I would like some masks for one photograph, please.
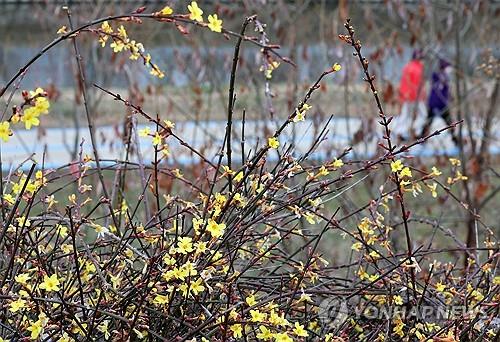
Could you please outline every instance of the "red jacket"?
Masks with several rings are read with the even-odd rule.
[[[424,100],[425,98],[424,84],[423,82],[424,66],[422,62],[418,60],[412,60],[406,64],[403,69],[400,83],[399,92],[399,98],[401,103],[406,102],[413,102],[417,101],[417,95],[419,100]]]

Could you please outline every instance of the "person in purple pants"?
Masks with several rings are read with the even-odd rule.
[[[452,125],[452,120],[449,108],[450,95],[449,88],[449,81],[448,72],[450,68],[450,64],[442,58],[439,62],[439,70],[432,72],[431,88],[428,100],[428,112],[426,121],[421,132],[420,137],[428,136],[430,128],[434,119],[438,117],[442,118],[448,125]],[[457,139],[452,130],[452,138],[454,143],[457,144]]]

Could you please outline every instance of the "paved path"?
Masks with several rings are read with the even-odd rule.
[[[43,159],[45,168],[55,168],[72,162],[71,153],[77,133],[79,142],[83,141],[83,152],[92,155],[90,140],[87,127],[77,130],[70,128],[47,128],[45,136],[39,136],[39,132],[34,129],[29,131],[23,130],[16,131],[8,143],[1,143],[1,151],[4,170],[16,167],[29,157],[41,164]],[[192,121],[178,122],[175,130],[178,136],[202,152],[207,158],[215,161],[223,139],[226,125],[225,121],[215,121],[196,123]],[[349,120],[341,117],[331,120],[326,138],[314,155],[319,158],[335,156],[349,145],[350,138],[360,127],[362,123],[360,119],[353,118]],[[297,155],[304,153],[310,148],[314,138],[322,128],[314,125],[311,120],[288,126],[280,138],[281,146],[295,142],[295,151]],[[101,159],[122,159],[123,145],[114,126],[97,127],[98,147]],[[412,150],[412,155],[428,156],[440,154],[455,155],[457,151],[452,142],[449,134],[445,133]],[[277,127],[277,123],[257,121],[247,121],[245,125],[246,147],[247,152],[257,144],[262,145],[267,134]],[[167,141],[172,152],[173,159],[180,164],[188,164],[198,161],[199,157],[192,155],[190,151],[175,141],[173,137],[169,137]],[[365,138],[363,142],[356,145],[353,150],[357,157],[368,157],[374,154],[376,146],[375,135],[381,133],[381,127],[377,126],[371,138]],[[241,122],[234,122],[233,131],[234,160],[241,160],[240,138],[241,134]],[[151,161],[145,156],[152,156],[152,149],[151,138],[140,138],[140,148],[144,156],[145,163]],[[500,140],[497,136],[490,146],[490,153],[500,153]],[[435,120],[431,129],[432,131],[445,126],[444,121]],[[500,126],[498,122],[492,131],[500,132]],[[23,168],[28,168],[32,163],[26,163]],[[131,160],[137,161],[137,156],[133,155]],[[478,129],[474,134],[480,134]],[[142,124],[139,129],[145,128]],[[292,127],[296,128],[294,133]]]

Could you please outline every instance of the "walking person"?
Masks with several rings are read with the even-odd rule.
[[[425,103],[425,89],[423,56],[421,50],[415,50],[410,61],[403,67],[399,88],[399,99],[401,106],[401,113],[396,119],[393,125],[393,129],[398,137],[402,140],[406,140],[412,136],[417,135],[412,131],[417,131],[423,124],[427,115]]]
[[[441,118],[445,121],[447,125],[452,125],[452,120],[449,108],[450,95],[449,90],[449,79],[448,75],[451,70],[450,64],[445,59],[440,59],[438,69],[432,73],[431,85],[431,89],[428,101],[428,112],[426,121],[422,129],[420,137],[428,136],[434,118]],[[453,131],[449,131],[451,132],[453,142],[457,145],[458,141]]]

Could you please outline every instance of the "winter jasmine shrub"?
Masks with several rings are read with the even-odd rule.
[[[90,156],[81,151],[76,161],[65,167],[50,170],[34,163],[27,172],[19,168],[3,174],[0,237],[0,341],[37,340],[49,341],[132,340],[157,341],[435,341],[494,340],[498,337],[498,311],[500,279],[496,272],[499,251],[493,229],[481,223],[486,239],[481,256],[454,240],[456,247],[422,244],[419,218],[414,216],[411,209],[416,200],[439,206],[441,196],[457,202],[466,213],[472,209],[453,192],[469,178],[463,174],[460,160],[452,158],[440,167],[432,165],[422,169],[411,156],[414,148],[459,124],[454,123],[419,139],[400,144],[392,133],[391,118],[386,112],[360,41],[348,19],[336,44],[348,44],[362,72],[378,116],[381,135],[376,154],[359,160],[346,145],[345,151],[322,159],[315,154],[328,138],[328,121],[322,124],[308,153],[298,153],[286,129],[301,129],[314,107],[314,94],[328,80],[348,71],[332,60],[281,122],[254,142],[245,141],[245,122],[235,110],[241,47],[248,44],[259,48],[261,65],[254,73],[270,86],[273,71],[294,63],[280,54],[277,45],[269,43],[264,26],[255,15],[244,19],[239,33],[227,29],[223,13],[208,13],[194,0],[179,12],[168,6],[149,14],[142,7],[131,13],[101,18],[77,27],[60,27],[57,37],[40,55],[62,42],[71,42],[77,61],[79,78],[93,152]],[[162,80],[170,75],[140,41],[134,40],[134,27],[146,20],[153,20],[165,30],[177,30],[187,37],[200,33],[194,27],[229,40],[235,49],[228,71],[227,128],[214,156],[187,142],[170,119],[146,111],[140,103],[99,84],[88,84],[85,78],[85,60],[79,57],[79,40],[90,35],[100,47],[144,66],[152,78]],[[92,87],[127,109],[123,158],[110,162],[100,158],[91,108],[87,105],[86,92]],[[0,139],[6,143],[15,134],[14,130],[32,129],[51,112],[51,95],[42,88],[22,92],[23,102],[13,106],[0,122]],[[351,201],[345,196],[370,179],[379,181],[372,196]],[[189,152],[197,162],[195,169],[170,162],[181,150]],[[468,256],[464,269],[444,257],[450,250]],[[17,89],[23,70],[0,91],[1,96]],[[139,140],[146,139],[151,156],[140,150]],[[139,129],[138,118],[151,124]],[[246,33],[253,26],[256,36]],[[36,58],[26,66],[36,67]],[[435,230],[442,229],[436,220]]]

